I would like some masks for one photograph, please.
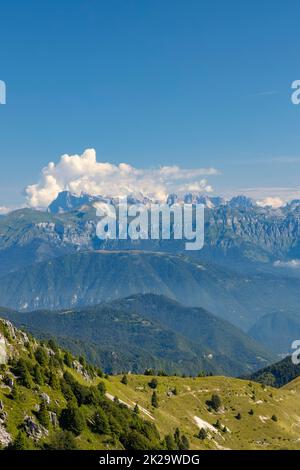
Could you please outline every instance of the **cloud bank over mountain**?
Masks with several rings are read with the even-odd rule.
[[[6,215],[10,210],[10,209],[4,206],[0,206],[0,215]]]
[[[207,181],[207,177],[218,175],[219,171],[215,167],[201,168],[184,168],[177,166],[163,166],[156,168],[136,168],[126,163],[114,164],[107,162],[97,161],[95,149],[86,149],[82,155],[62,155],[57,163],[51,162],[42,169],[40,178],[37,183],[27,186],[25,193],[27,206],[38,209],[45,209],[63,191],[68,191],[78,196],[84,193],[94,196],[121,197],[133,195],[139,198],[148,197],[152,199],[165,202],[168,195],[174,193],[180,196],[190,192],[194,194],[213,192],[212,185]],[[228,200],[240,193],[251,198],[261,207],[269,206],[275,209],[283,206],[293,199],[300,199],[300,188],[266,187],[254,187],[250,188],[229,188],[219,191],[219,195]],[[0,215],[8,211],[5,207],[0,207]]]
[[[262,207],[268,206],[276,208],[278,208],[284,205],[284,204],[283,200],[279,197],[273,197],[269,196],[262,200],[258,201],[257,202],[258,205]]]
[[[274,263],[274,267],[285,268],[300,269],[300,260],[298,259],[292,259],[294,260],[286,261],[281,261],[279,260]]]
[[[205,168],[187,169],[176,166],[164,166],[159,168],[139,169],[125,163],[117,165],[106,162],[97,162],[95,149],[86,149],[82,155],[63,155],[57,164],[51,162],[42,170],[40,181],[36,184],[31,185],[26,188],[25,192],[28,205],[35,208],[45,208],[56,198],[59,192],[67,190],[75,194],[87,193],[91,195],[98,195],[120,197],[131,194],[137,194],[156,199],[160,201],[165,200],[170,193],[199,192],[212,192],[212,187],[207,181],[206,176],[219,174],[215,168]]]

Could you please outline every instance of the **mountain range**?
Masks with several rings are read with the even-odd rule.
[[[0,218],[0,276],[24,266],[68,253],[86,250],[106,249],[110,250],[133,249],[179,253],[183,253],[185,243],[181,240],[100,240],[96,235],[96,225],[99,220],[94,205],[94,197],[86,195],[79,197],[63,192],[49,207],[49,212],[27,209],[21,209],[10,213]],[[240,266],[246,269],[262,264],[271,268],[276,261],[288,262],[290,260],[300,258],[300,201],[293,201],[284,207],[275,210],[269,207],[261,207],[242,195],[226,202],[220,198],[210,198],[198,195],[198,200],[205,203],[205,248],[192,254],[199,259],[220,264]],[[276,269],[284,270],[284,266],[277,265]]]
[[[106,201],[116,204],[116,200],[85,194],[79,196],[63,191],[50,205],[47,212],[25,208],[0,217],[0,305],[8,309],[24,312],[33,323],[25,322],[27,326],[41,330],[36,324],[36,314],[28,312],[37,310],[42,318],[55,318],[59,322],[58,310],[70,310],[73,314],[68,318],[85,318],[85,308],[100,312],[106,337],[84,338],[72,334],[73,322],[61,340],[87,355],[105,363],[112,371],[129,368],[140,371],[152,359],[154,364],[183,371],[184,367],[189,371],[201,368],[215,372],[242,374],[249,367],[254,369],[262,365],[252,358],[259,355],[269,361],[277,354],[289,354],[291,343],[298,334],[298,311],[300,284],[300,271],[297,259],[300,255],[300,201],[295,200],[281,208],[262,207],[243,195],[227,201],[221,198],[189,194],[180,197],[175,194],[169,195],[167,203],[203,203],[205,207],[205,247],[198,252],[186,252],[184,240],[100,240],[96,234],[97,217],[95,203]],[[131,323],[126,321],[126,316],[140,314],[139,327],[143,324],[143,318],[152,325],[151,335],[156,346],[155,352],[141,346],[147,343],[141,335],[131,351],[128,341],[125,345],[111,344],[110,323],[116,310],[120,310],[126,338],[134,338]],[[192,308],[202,309],[219,321],[227,321],[244,345],[244,350],[251,350],[252,355],[240,358],[240,345],[232,339],[233,349],[219,350],[216,344],[224,325],[208,321],[205,328],[198,328]],[[151,309],[152,300],[151,294],[169,300],[165,309],[160,304],[155,315]],[[159,354],[163,341],[155,334],[157,323],[172,353],[168,356],[165,349]],[[131,196],[128,204],[138,202],[147,205],[152,201]],[[135,297],[134,310],[132,304],[123,302],[122,310],[118,302],[127,297]],[[219,364],[206,358],[216,348]],[[174,316],[173,302],[181,303],[180,314]],[[143,296],[143,309],[136,299],[139,295]],[[179,365],[176,354],[182,354],[183,364]],[[257,354],[258,342],[264,354]],[[116,351],[119,362],[111,360]],[[188,318],[189,331],[183,331]],[[61,336],[59,331],[51,330],[54,335]]]
[[[57,311],[36,311],[23,313],[2,309],[1,315],[39,336],[55,336],[60,343],[75,353],[84,353],[91,360],[108,372],[120,373],[123,369],[140,373],[149,368],[163,369],[168,373],[191,374],[196,375],[202,371],[216,374],[237,375],[249,373],[268,364],[275,356],[240,330],[226,321],[218,318],[202,308],[193,308],[184,306],[163,296],[139,294],[131,297],[92,307],[86,307]]]

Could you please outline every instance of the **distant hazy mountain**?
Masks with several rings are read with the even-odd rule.
[[[257,205],[256,204],[252,199],[242,195],[241,195],[234,197],[230,200],[228,204],[231,208],[244,209],[248,209],[252,208]]]
[[[292,351],[291,346],[294,340],[300,340],[300,308],[297,313],[288,312],[286,308],[281,311],[265,315],[256,322],[249,331],[250,336],[260,342],[273,351],[280,354],[290,354]],[[294,310],[298,310],[296,306]]]
[[[143,371],[146,367],[162,368],[169,372],[196,374],[202,370],[217,374],[238,375],[255,370],[272,360],[273,356],[252,339],[226,321],[217,318],[202,308],[187,308],[165,297],[152,295],[134,297],[104,305],[56,312],[41,311],[22,313],[2,310],[1,314],[37,334],[55,335],[64,345],[68,345],[75,353],[83,352],[110,371],[119,372],[126,370]]]
[[[285,308],[287,303],[294,308],[298,307],[300,282],[298,278],[285,278],[269,273],[244,274],[193,259],[183,255],[134,251],[100,251],[96,252],[83,252],[52,259],[46,262],[38,263],[2,277],[0,284],[0,305],[21,310],[70,308],[86,305],[93,305],[135,294],[144,293],[161,294],[190,306],[200,306],[240,327],[247,330],[264,314],[273,312],[275,308]]]
[[[151,294],[143,295],[139,294],[125,298],[113,301],[107,304],[115,309],[130,312],[135,311],[153,321],[157,321],[176,332],[183,335],[193,342],[199,342],[206,345],[211,351],[213,355],[220,354],[228,357],[240,364],[243,363],[249,367],[249,363],[253,360],[253,353],[255,350],[257,364],[270,356],[263,347],[240,330],[228,322],[216,317],[203,308],[195,307],[186,307],[164,296]]]

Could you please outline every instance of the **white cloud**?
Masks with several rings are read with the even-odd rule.
[[[175,192],[193,191],[202,192],[210,192],[213,188],[206,182],[206,176],[219,174],[217,170],[213,168],[184,169],[177,166],[166,166],[154,169],[138,169],[125,163],[117,165],[105,162],[97,162],[95,149],[86,149],[82,155],[63,155],[57,164],[50,162],[42,171],[40,181],[36,184],[28,186],[25,191],[28,205],[35,208],[45,208],[52,202],[61,191],[68,190],[76,194],[86,193],[96,195],[120,197],[130,194],[139,194],[160,200],[165,200],[168,194]]]
[[[221,195],[226,198],[230,198],[238,194],[242,194],[251,198],[255,200],[260,206],[268,205],[268,203],[274,207],[278,207],[282,206],[295,199],[300,199],[300,187],[242,187],[238,188],[234,188],[228,189],[221,191]]]
[[[10,212],[11,209],[7,208],[9,207],[0,206],[0,215],[4,215]]]
[[[283,261],[277,260],[279,261],[274,262],[274,266],[277,267],[284,268],[288,268],[299,269],[300,267],[300,261],[299,259],[296,259],[288,261]]]
[[[284,201],[281,198],[277,197],[266,197],[265,199],[258,201],[257,200],[257,205],[262,206],[260,207],[270,206],[274,208],[278,208],[283,206],[284,205]]]

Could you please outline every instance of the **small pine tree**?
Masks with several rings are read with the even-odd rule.
[[[45,402],[43,400],[40,406],[39,410],[36,414],[37,417],[40,423],[46,428],[48,428],[50,423],[50,419],[48,410]]]
[[[101,434],[110,434],[110,428],[108,418],[106,414],[101,407],[96,412],[93,417],[93,422],[92,429],[94,433]]]
[[[179,429],[180,428],[176,428],[175,432],[174,433],[174,440],[177,447],[178,448],[179,448],[181,440],[181,433]]]
[[[33,374],[34,380],[35,383],[39,385],[43,385],[44,383],[44,378],[42,374],[42,370],[39,364],[37,363],[34,368]]]
[[[240,412],[236,415],[236,419],[239,420],[243,419],[242,418],[242,416]]]
[[[158,405],[158,400],[157,393],[154,391],[152,395],[151,402],[152,406],[156,408],[158,408],[159,404]]]
[[[59,350],[58,344],[56,342],[52,337],[48,342],[48,346],[53,352],[57,353]]]
[[[181,444],[180,442],[179,450],[188,450],[190,448],[190,444],[188,439],[184,434],[181,439]]]
[[[165,446],[167,450],[176,450],[176,444],[174,439],[172,435],[168,434],[170,435],[166,435],[165,440]]]
[[[106,387],[104,382],[100,381],[97,386],[98,390],[102,396],[106,393]]]
[[[129,384],[128,383],[128,378],[126,374],[124,374],[121,380],[121,383],[125,385]]]
[[[274,422],[277,422],[278,420],[277,416],[274,414],[273,414],[271,418]]]
[[[65,365],[70,368],[72,367],[73,361],[71,353],[67,352],[66,353],[65,351],[63,360]]]
[[[218,394],[213,394],[211,398],[210,403],[211,408],[215,411],[217,411],[221,408],[222,404],[221,399]]]
[[[134,409],[134,413],[138,415],[140,411],[139,408],[138,404],[135,404]]]
[[[254,410],[252,409],[250,409],[249,414],[251,416],[255,415],[254,414]]]
[[[219,418],[216,423],[214,425],[215,428],[220,429],[221,428],[221,424]]]
[[[60,424],[62,428],[68,430],[72,432],[76,435],[79,435],[83,430],[85,426],[85,420],[81,412],[78,407],[74,403],[70,403],[67,408],[63,409],[60,418]]]
[[[19,375],[18,380],[20,384],[29,389],[31,389],[33,386],[33,382],[31,376],[27,367],[26,364],[23,364],[21,368],[20,366],[19,373]]]
[[[60,388],[60,384],[59,379],[56,373],[57,372],[51,371],[50,374],[49,381],[49,385],[52,389],[57,390],[61,389]]]
[[[204,440],[207,438],[207,432],[205,428],[201,428],[199,432],[198,437],[199,439]]]
[[[44,347],[40,346],[39,345],[35,352],[35,358],[39,364],[43,367],[47,365],[49,361],[49,357],[47,352]]]
[[[177,396],[178,394],[178,390],[176,386],[173,390],[173,395]]]

